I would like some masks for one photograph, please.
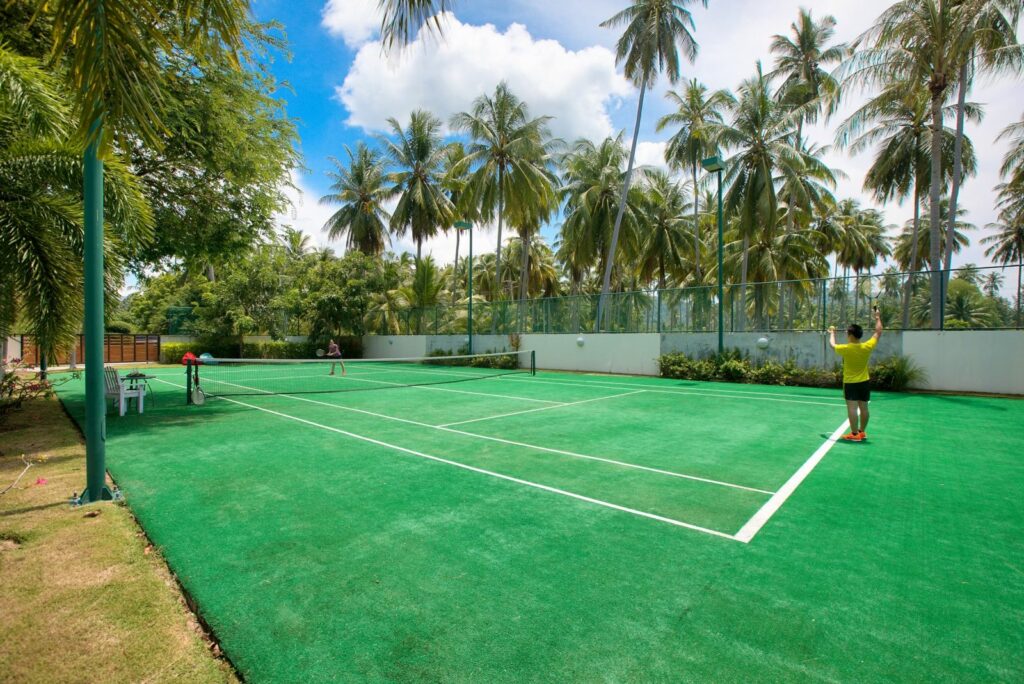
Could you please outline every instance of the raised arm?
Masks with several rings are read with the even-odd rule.
[[[883,331],[883,326],[879,309],[876,305],[874,308],[875,323],[874,338],[878,341],[882,335]]]
[[[829,343],[830,347],[834,349],[836,345],[835,332],[835,326],[830,326],[828,330],[829,334]]]

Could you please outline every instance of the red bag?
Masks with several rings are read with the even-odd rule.
[[[189,351],[184,354],[181,360],[182,365],[187,365],[190,360],[194,366],[199,362],[197,358],[193,353]]]

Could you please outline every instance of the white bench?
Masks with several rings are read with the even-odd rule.
[[[119,415],[124,416],[126,412],[126,400],[137,399],[138,413],[142,414],[144,410],[145,385],[141,384],[134,388],[129,388],[120,377],[116,369],[104,366],[105,388],[105,397],[115,399],[119,408]]]

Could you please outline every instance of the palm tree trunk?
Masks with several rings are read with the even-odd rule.
[[[906,278],[902,320],[902,326],[905,330],[910,327],[910,308],[912,296],[914,278],[917,267],[917,259],[920,216],[920,190],[915,173],[914,194],[914,211],[912,229],[910,264],[909,273]]]
[[[749,236],[744,236],[742,244],[743,254],[742,253],[741,282],[738,313],[739,313],[737,327],[739,332],[744,332],[746,324],[746,293],[748,272],[749,252]]]
[[[458,284],[458,264],[460,245],[461,231],[456,228],[456,246],[453,266],[452,283],[452,302],[454,305]]]
[[[417,252],[416,257],[417,267],[421,259],[422,241],[422,237],[417,237],[416,240]]]
[[[693,183],[694,209],[693,208],[694,220],[693,230],[694,232],[694,254],[695,276],[695,283],[700,286],[701,280],[700,244],[699,209],[699,194],[697,188],[697,164],[695,159],[691,166]],[[660,287],[664,290],[664,282]],[[664,280],[664,273],[661,278]]]
[[[958,196],[962,179],[962,151],[964,132],[965,102],[968,85],[967,80],[967,63],[965,62],[960,69],[957,107],[956,130],[954,146],[953,175],[950,194],[949,215],[946,231],[945,258],[943,280],[944,278],[944,292],[948,286],[951,273],[951,261],[954,248],[954,235],[957,213]]]
[[[930,309],[932,329],[942,329],[942,279],[939,270],[941,259],[940,193],[941,189],[941,142],[943,130],[942,96],[933,94],[931,104],[932,121],[930,199],[930,242],[929,258],[931,293]]]
[[[503,166],[499,166],[498,173],[499,194],[498,201],[498,223],[497,242],[495,260],[495,297],[498,298],[502,292],[501,269],[501,258],[504,204],[504,170]]]
[[[520,323],[519,327],[520,333],[524,331],[525,322],[526,306],[528,291],[529,240],[530,241],[529,229],[526,229],[521,236],[521,243],[522,255],[520,277]]]
[[[601,296],[599,302],[599,310],[597,320],[598,330],[601,325],[607,296],[610,290],[610,280],[619,236],[628,196],[638,140],[647,80],[646,74],[641,84],[633,138],[619,205],[604,271]]]
[[[209,282],[215,282],[216,278],[214,266],[211,264],[207,264],[205,269],[206,277]]]

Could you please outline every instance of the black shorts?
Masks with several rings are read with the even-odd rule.
[[[844,396],[847,401],[855,401],[866,402],[870,401],[870,381],[855,383],[848,383],[844,384]]]

